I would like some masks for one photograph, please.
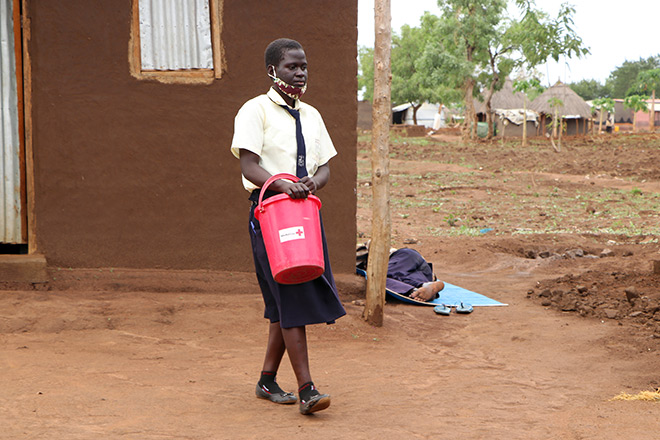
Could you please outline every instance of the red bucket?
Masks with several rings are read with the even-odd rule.
[[[293,175],[284,173],[274,175],[266,181],[261,190],[258,205],[255,211],[255,217],[260,223],[269,263],[275,281],[282,284],[297,284],[306,282],[317,278],[324,273],[323,245],[321,235],[319,211],[321,207],[321,202],[319,198],[311,194],[305,199],[294,199],[285,194],[279,194],[263,200],[264,191],[274,181],[282,178],[296,182],[300,179]]]

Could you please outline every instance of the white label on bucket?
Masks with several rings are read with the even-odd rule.
[[[279,230],[279,235],[281,243],[293,240],[305,239],[305,234],[303,226],[295,226],[297,227],[292,227],[284,229]]]

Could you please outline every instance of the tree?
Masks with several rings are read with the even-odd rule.
[[[477,134],[476,117],[474,106],[475,87],[477,83],[477,72],[480,67],[488,65],[492,59],[488,56],[489,42],[495,40],[496,31],[506,7],[506,0],[438,0],[438,5],[442,11],[442,17],[438,24],[437,29],[440,37],[442,56],[437,56],[426,51],[427,59],[436,72],[443,71],[447,83],[452,83],[461,89],[465,108],[465,122],[463,128],[463,137],[475,138]],[[452,65],[459,68],[452,68],[448,65]]]
[[[515,66],[515,62],[511,57],[512,52],[516,49],[516,43],[509,38],[510,30],[507,20],[503,20],[503,23],[498,24],[495,29],[492,39],[487,43],[487,68],[483,70],[479,77],[480,82],[486,85],[486,93],[484,98],[486,113],[486,120],[488,127],[487,139],[494,137],[494,130],[493,111],[491,101],[495,92],[501,89],[504,83],[504,79],[509,75]]]
[[[599,98],[593,101],[594,106],[598,109],[599,113],[599,134],[602,134],[602,129],[603,115],[614,111],[614,106],[615,104],[613,98]]]
[[[363,98],[369,101],[373,101],[374,85],[374,49],[363,46],[358,49],[358,60],[359,64],[358,81],[358,90],[363,90]]]
[[[609,98],[613,97],[608,86],[602,84],[598,81],[594,79],[587,80],[585,79],[568,85],[570,88],[586,101],[590,101],[599,98]]]
[[[552,124],[552,128],[551,143],[556,152],[561,152],[561,141],[563,129],[563,115],[559,116],[559,108],[565,106],[562,100],[556,97],[553,97],[548,100],[548,102],[554,111]],[[556,146],[554,143],[554,137],[557,137],[557,131],[558,133],[558,143]]]
[[[646,59],[641,58],[637,61],[626,61],[620,66],[614,69],[610,74],[605,84],[609,89],[611,93],[610,97],[617,98],[623,98],[628,95],[637,94],[631,87],[636,80],[640,72],[653,69],[660,68],[660,54]]]
[[[408,103],[413,107],[413,121],[417,125],[417,111],[424,102],[456,102],[456,94],[454,89],[448,89],[443,82],[431,77],[429,72],[420,60],[428,44],[436,39],[435,28],[439,17],[427,13],[422,18],[419,27],[411,27],[405,24],[401,29],[401,34],[392,36],[391,59],[392,80],[391,89],[391,100],[393,105]],[[359,52],[359,65],[358,86],[360,90],[364,90],[364,99],[373,100],[373,77],[374,73],[373,60],[374,52],[372,48],[360,47]]]
[[[521,55],[519,65],[531,70],[544,63],[550,58],[556,61],[562,56],[569,58],[583,56],[589,54],[589,49],[584,46],[581,39],[573,28],[573,16],[575,12],[574,7],[566,3],[561,5],[556,17],[552,18],[546,13],[535,8],[534,0],[515,0],[516,5],[523,11],[523,16],[511,32],[516,34],[511,37],[518,43],[517,49]]]
[[[517,80],[513,82],[513,87],[515,91],[523,93],[524,96],[523,101],[523,128],[522,147],[527,146],[527,101],[528,93],[535,91],[542,92],[542,87],[539,80],[535,78],[531,78],[529,79],[521,80]]]
[[[648,108],[646,101],[642,96],[638,95],[630,95],[625,98],[624,102],[624,106],[632,110],[633,114],[633,132],[636,132],[637,113],[641,111],[647,110]]]
[[[407,25],[402,26],[400,35],[394,35],[392,39],[392,104],[410,103],[413,110],[413,123],[417,125],[417,111],[424,102],[441,102],[443,97],[438,87],[431,84],[428,80],[426,71],[420,67],[419,59],[424,51],[427,43],[433,37],[433,29],[437,17],[430,14],[421,21],[420,27],[411,27]]]
[[[651,106],[649,110],[649,128],[652,133],[654,131],[655,115],[655,104],[656,90],[660,90],[660,68],[649,70],[640,72],[635,82],[631,88],[631,91],[637,91],[648,96],[649,92],[651,96]]]

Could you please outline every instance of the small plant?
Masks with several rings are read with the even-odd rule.
[[[449,213],[444,219],[450,227],[454,227],[460,220],[460,218],[456,217],[453,213]]]
[[[643,195],[642,190],[636,187],[631,190],[631,195],[635,196],[639,196]]]

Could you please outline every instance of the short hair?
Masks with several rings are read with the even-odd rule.
[[[294,40],[285,38],[281,38],[276,40],[275,40],[268,45],[265,51],[265,63],[267,68],[269,64],[270,65],[277,66],[282,60],[286,51],[294,49],[303,49],[302,45],[298,42]]]

